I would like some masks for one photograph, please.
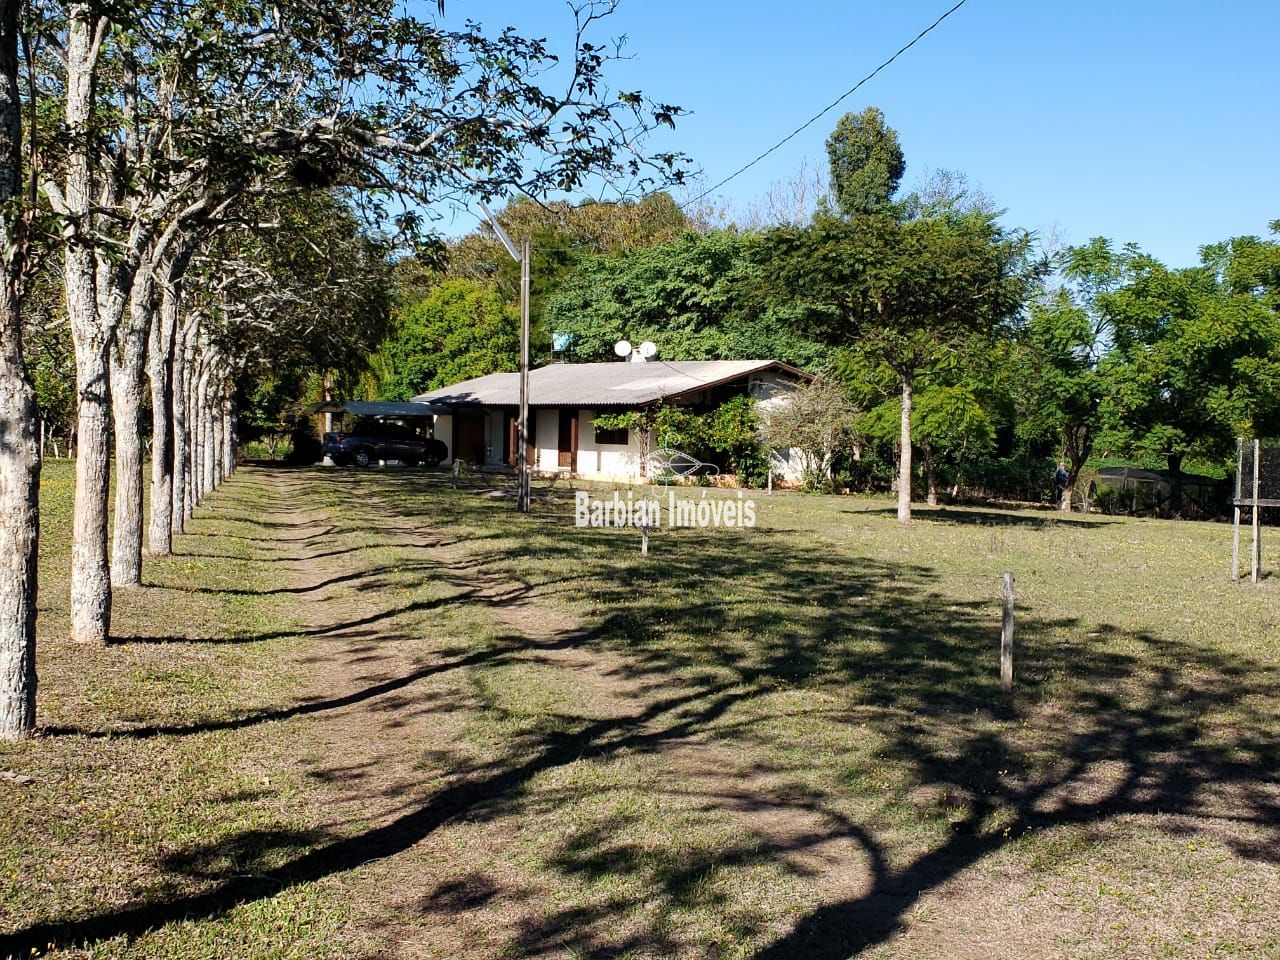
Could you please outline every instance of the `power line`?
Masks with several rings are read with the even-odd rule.
[[[682,210],[718,190],[726,184],[780,148],[840,104],[881,72],[963,6],[968,0],[959,1],[873,70],[847,91],[781,140],[713,186],[680,206]]]

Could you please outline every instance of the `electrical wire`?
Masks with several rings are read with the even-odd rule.
[[[959,1],[847,91],[781,140],[713,186],[681,205],[681,209],[685,209],[713,193],[773,153],[824,116],[885,69],[964,5],[968,0]]]

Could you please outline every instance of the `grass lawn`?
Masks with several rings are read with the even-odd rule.
[[[888,501],[759,494],[755,530],[660,530],[642,558],[637,532],[574,528],[570,490],[554,487],[525,518],[475,477],[460,491],[430,472],[244,470],[204,508],[174,557],[147,563],[148,587],[119,598],[113,647],[90,651],[64,642],[69,473],[59,462],[45,472],[40,738],[0,749],[0,768],[36,778],[30,785],[0,780],[0,951],[70,956],[865,957],[1280,957],[1280,598],[1273,579],[1257,588],[1229,584],[1229,526],[975,509],[921,510],[912,528],[899,528]],[[1000,574],[1014,572],[1019,596],[1016,691],[1000,693],[997,668]]]

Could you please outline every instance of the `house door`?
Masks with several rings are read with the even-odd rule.
[[[485,419],[483,412],[471,410],[459,410],[454,418],[455,432],[454,454],[456,458],[468,461],[474,465],[484,465],[486,461]]]
[[[577,468],[578,438],[578,412],[576,408],[563,408],[559,411],[558,452],[558,466],[562,469],[567,469],[571,472],[576,472]]]
[[[514,411],[507,411],[504,415],[504,442],[503,461],[509,466],[515,468],[519,466],[517,454],[518,448],[518,413]],[[530,465],[533,470],[537,468],[536,429],[536,409],[529,409],[528,426],[529,435],[526,447]]]

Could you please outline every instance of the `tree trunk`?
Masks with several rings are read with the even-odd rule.
[[[927,482],[927,505],[932,506],[938,506],[938,489],[937,478],[933,453],[930,445],[925,444],[922,449],[924,460],[924,466]]]
[[[1174,519],[1182,519],[1183,513],[1183,495],[1182,472],[1181,468],[1184,457],[1183,453],[1171,453],[1166,456],[1170,477],[1170,487],[1169,516]]]
[[[202,502],[207,495],[213,491],[215,483],[214,460],[212,455],[213,437],[209,383],[212,373],[209,363],[204,363],[198,383],[197,396],[197,408],[199,463],[199,474],[200,478],[198,502]]]
[[[23,267],[24,238],[16,201],[21,194],[21,105],[18,84],[18,0],[1,0],[0,5],[0,213],[4,235],[3,275],[0,279],[0,529],[0,740],[14,740],[33,731],[36,717],[36,632],[40,454],[34,430],[37,414],[34,394],[24,360],[18,288]]]
[[[35,726],[37,574],[39,523],[38,503],[40,463],[35,432],[35,397],[23,362],[18,305],[12,283],[4,283],[0,299],[0,434],[5,440],[0,446],[0,740],[16,739],[32,731]]]
[[[193,360],[188,376],[188,438],[189,472],[186,494],[186,518],[190,520],[203,495],[203,480],[200,388],[202,363],[197,355]]]
[[[187,487],[189,472],[189,460],[187,406],[187,369],[184,356],[185,348],[185,335],[183,326],[179,325],[175,329],[174,355],[169,376],[173,392],[173,458],[171,528],[173,533],[182,533],[185,525]]]
[[[912,466],[911,420],[913,389],[913,376],[905,374],[902,377],[902,403],[900,437],[897,518],[899,523],[909,524],[911,520]]]
[[[121,332],[126,339],[119,351],[112,351],[111,392],[114,426],[116,476],[115,481],[115,506],[111,570],[112,585],[117,587],[139,585],[141,581],[143,522],[143,461],[140,423],[142,408],[144,350],[142,341],[146,331],[125,330]]]
[[[99,280],[95,255],[83,236],[94,227],[91,211],[95,203],[91,165],[95,150],[90,120],[94,101],[93,84],[98,50],[95,38],[95,21],[88,3],[69,5],[66,51],[67,70],[65,115],[68,138],[65,180],[65,201],[76,232],[67,244],[64,260],[64,283],[67,308],[75,346],[78,406],[76,482],[73,523],[71,586],[71,636],[78,642],[105,643],[109,635],[111,591],[107,552],[107,508],[110,459],[110,396],[108,355],[114,330],[102,324],[99,315]]]
[[[211,435],[210,458],[212,464],[213,484],[213,490],[220,488],[225,478],[224,470],[225,420],[221,390],[213,396],[210,405]]]
[[[1066,427],[1064,434],[1064,449],[1068,462],[1068,476],[1060,506],[1063,511],[1071,511],[1074,497],[1074,491],[1081,473],[1091,454],[1093,443],[1092,433],[1087,426]]]
[[[118,364],[112,369],[116,435],[117,488],[112,575],[115,586],[141,584],[143,500],[142,477],[141,410],[144,370],[150,374],[152,403],[152,517],[149,537],[162,554],[170,552],[168,508],[157,503],[157,479],[168,503],[171,471],[172,443],[168,425],[171,389],[165,384],[173,340],[173,325],[166,330],[158,308],[157,275],[163,254],[164,239],[141,260],[131,287],[128,318],[119,335]]]
[[[234,471],[236,466],[237,444],[237,419],[233,392],[229,384],[225,397],[223,468],[224,476],[229,477]]]
[[[77,338],[76,361],[79,392],[78,433],[79,440],[74,503],[71,585],[71,636],[76,642],[105,644],[109,636],[111,591],[107,544],[110,453],[110,411],[107,345],[90,335]],[[68,300],[80,296],[68,283]]]
[[[1063,490],[1060,509],[1066,512],[1071,512],[1074,499],[1074,493],[1087,456],[1083,460],[1079,460],[1074,457],[1070,460],[1067,470],[1067,479]]]
[[[188,477],[186,488],[185,516],[188,521],[194,516],[194,511],[201,498],[201,489],[202,483],[199,404],[198,399],[198,369],[194,366],[188,373],[187,423],[188,443]]]
[[[192,517],[197,495],[196,487],[197,463],[195,388],[198,354],[196,344],[198,333],[198,322],[187,318],[180,328],[182,349],[175,360],[178,364],[177,373],[180,385],[177,408],[180,412],[181,431],[180,489],[176,489],[175,512],[175,532],[183,532],[186,521]]]
[[[149,335],[148,364],[152,412],[152,444],[148,546],[151,556],[164,556],[172,552],[175,451],[175,429],[173,372],[177,311],[173,284],[165,283],[159,310],[153,312]]]

